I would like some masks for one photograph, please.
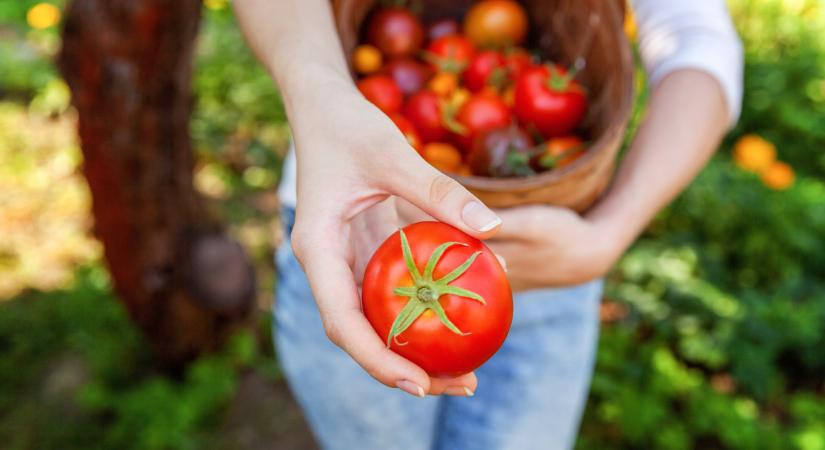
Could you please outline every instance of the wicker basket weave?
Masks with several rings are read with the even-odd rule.
[[[569,166],[526,178],[454,177],[491,207],[500,207],[541,203],[568,207],[582,212],[594,203],[609,184],[625,129],[631,113],[633,94],[633,59],[623,26],[623,7],[621,2],[604,0],[522,0],[531,20],[528,47],[539,50],[543,58],[548,58],[563,65],[582,67],[576,78],[586,87],[589,97],[589,110],[580,129],[590,144],[587,153]],[[358,43],[362,24],[375,4],[375,0],[333,0],[333,6],[336,22],[345,52],[349,55]],[[450,1],[424,0],[420,2],[423,21],[444,17],[460,18],[473,2],[472,0],[454,0]]]

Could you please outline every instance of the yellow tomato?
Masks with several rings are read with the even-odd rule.
[[[776,150],[774,145],[759,136],[752,134],[741,137],[734,146],[734,159],[737,165],[746,170],[758,173],[767,168],[776,161]]]
[[[61,20],[61,12],[55,5],[48,3],[38,3],[27,11],[27,21],[30,26],[35,29],[45,29],[56,25]]]
[[[353,65],[357,73],[364,75],[375,73],[382,67],[382,54],[377,48],[371,45],[360,45],[355,50],[353,54]]]
[[[425,159],[434,167],[442,172],[455,173],[459,170],[462,162],[460,153],[458,149],[452,145],[446,143],[434,142],[425,145],[422,152]]]
[[[784,190],[792,186],[795,180],[795,174],[793,169],[788,164],[778,161],[773,162],[773,163],[760,173],[760,177],[763,183],[768,187],[777,190]]]

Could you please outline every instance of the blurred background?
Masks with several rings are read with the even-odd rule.
[[[81,171],[83,160],[76,135],[77,113],[70,105],[70,91],[53,63],[60,48],[67,3],[17,0],[0,2],[0,449],[312,449],[313,441],[282,380],[270,341],[271,292],[274,286],[273,250],[280,242],[276,188],[289,135],[278,93],[246,48],[227,0],[204,0],[195,58],[191,130],[195,159],[194,184],[209,212],[226,224],[229,235],[243,244],[256,274],[257,289],[250,313],[217,346],[169,362],[158,357],[115,293],[103,259],[103,248],[93,235],[90,193]],[[577,448],[584,449],[657,448],[825,450],[825,128],[825,5],[817,0],[729,0],[729,6],[746,48],[745,94],[742,118],[694,185],[656,219],[610,275],[601,313],[603,325],[596,372]],[[642,71],[638,73],[637,121],[646,97]],[[635,31],[631,19],[626,30],[631,39]]]

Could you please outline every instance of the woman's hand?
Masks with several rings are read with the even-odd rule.
[[[357,285],[367,261],[379,244],[398,228],[399,223],[391,195],[405,198],[435,217],[478,237],[488,237],[501,221],[455,181],[435,170],[418,155],[388,117],[364,99],[351,83],[317,79],[309,83],[315,87],[313,95],[303,97],[300,103],[287,101],[298,157],[298,207],[292,241],[296,256],[306,271],[328,336],[374,377],[387,385],[400,387],[416,395],[448,393],[466,396],[466,388],[474,392],[476,385],[475,375],[470,374],[454,379],[432,379],[420,368],[386,348],[362,313]]]
[[[608,226],[588,219],[569,209],[551,206],[533,205],[496,211],[504,222],[498,234],[487,242],[491,249],[506,260],[509,279],[514,290],[518,291],[556,286],[564,286],[581,283],[605,275],[610,269],[625,248],[625,244],[617,240]]]

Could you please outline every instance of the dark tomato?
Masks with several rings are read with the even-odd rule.
[[[455,117],[456,121],[461,125],[463,133],[455,135],[456,141],[465,153],[470,151],[473,142],[476,136],[485,131],[506,126],[511,122],[509,110],[504,101],[498,96],[488,92],[481,92],[470,97],[461,107]]]
[[[374,104],[385,113],[389,115],[396,112],[401,108],[403,101],[403,94],[394,81],[389,76],[383,75],[374,75],[362,79],[358,81],[357,86],[366,99]]]
[[[386,55],[390,57],[412,55],[420,49],[423,43],[424,35],[423,26],[417,17],[405,8],[392,7],[379,10],[371,17],[367,30],[367,38],[369,43],[377,47]]]
[[[487,50],[477,53],[472,59],[463,74],[463,80],[465,85],[470,91],[475,92],[479,91],[488,85],[501,86],[506,82],[507,75],[505,67],[505,58],[500,52]]]
[[[533,67],[524,72],[518,79],[516,83],[514,98],[514,111],[518,119],[525,125],[534,127],[546,137],[554,137],[570,134],[578,125],[583,118],[587,108],[587,99],[583,88],[560,67],[551,65]]]
[[[383,72],[393,78],[393,79],[404,95],[410,95],[422,89],[432,75],[432,70],[430,66],[422,63],[411,57],[400,57],[391,59],[383,68]]]
[[[474,371],[495,354],[505,340],[511,324],[513,311],[512,294],[506,274],[492,251],[482,242],[451,226],[438,222],[418,222],[394,233],[376,250],[367,266],[363,282],[362,299],[363,314],[390,349],[419,366],[432,376],[453,377]],[[396,320],[402,313],[407,320]]]
[[[441,37],[431,42],[426,49],[428,58],[438,71],[445,71],[459,73],[468,65],[475,52],[474,46],[468,39],[460,35],[455,34]]]
[[[396,113],[389,116],[405,137],[410,145],[417,151],[420,153],[422,152],[422,142],[417,130],[412,122],[400,113]]]
[[[428,91],[420,91],[409,98],[403,109],[404,116],[410,120],[418,131],[423,143],[443,141],[448,137],[448,132],[443,123],[441,106],[439,98],[435,93]]]
[[[468,158],[471,171],[475,175],[495,177],[508,177],[529,176],[536,173],[530,166],[534,146],[529,134],[513,124],[505,127],[489,130],[477,136],[474,141],[473,148]]]
[[[459,30],[459,25],[454,19],[444,18],[431,23],[427,28],[427,36],[430,41],[435,40],[444,36],[458,34]]]

